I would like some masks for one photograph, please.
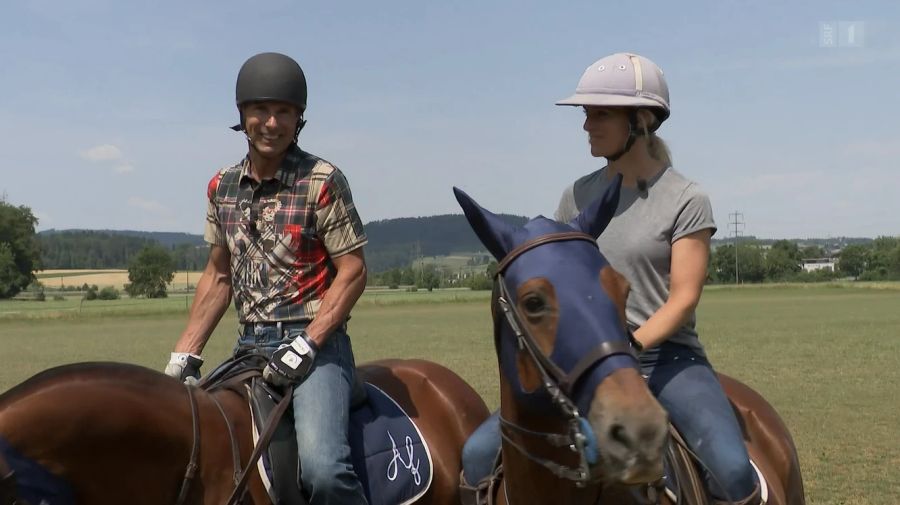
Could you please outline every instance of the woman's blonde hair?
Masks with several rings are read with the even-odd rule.
[[[642,128],[644,136],[647,138],[647,148],[650,155],[653,159],[663,162],[669,166],[672,164],[671,153],[665,141],[656,134],[653,127],[657,124],[658,120],[657,116],[650,110],[641,108],[638,112],[639,128]]]

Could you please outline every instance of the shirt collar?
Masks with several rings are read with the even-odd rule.
[[[295,144],[288,148],[287,154],[282,161],[280,166],[273,176],[273,179],[277,180],[284,186],[291,187],[296,180],[302,158],[303,158],[303,151]],[[253,180],[250,174],[250,160],[248,155],[241,161],[241,182],[245,179]]]

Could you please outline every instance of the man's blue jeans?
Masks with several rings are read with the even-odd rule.
[[[344,330],[336,330],[319,350],[311,372],[303,382],[295,387],[292,401],[301,470],[300,483],[310,497],[310,505],[352,504],[367,504],[364,492],[352,465],[349,441],[349,414],[352,386],[355,380],[355,363],[349,337]],[[305,326],[301,324],[290,324],[282,337],[275,326],[256,327],[248,324],[239,339],[236,352],[254,349],[269,356],[281,343],[289,343]]]
[[[708,470],[702,471],[707,488],[716,499],[736,501],[746,498],[753,492],[757,482],[756,474],[750,463],[737,418],[708,360],[691,348],[681,345],[667,342],[641,355],[641,373],[646,376],[649,388],[668,413],[671,421],[678,429],[688,446],[702,461]]]

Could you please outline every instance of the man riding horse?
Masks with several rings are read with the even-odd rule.
[[[345,176],[334,165],[300,149],[296,142],[305,122],[307,88],[305,76],[299,65],[285,54],[263,53],[251,57],[240,67],[235,96],[241,122],[232,128],[245,134],[249,152],[239,163],[219,171],[209,182],[207,220],[204,237],[210,245],[209,259],[198,285],[187,326],[177,343],[165,373],[184,381],[197,380],[203,359],[199,356],[233,296],[241,324],[236,352],[258,352],[270,357],[263,376],[275,385],[293,384],[294,419],[300,460],[302,487],[309,493],[311,505],[367,503],[364,493],[352,465],[348,433],[351,387],[355,381],[354,358],[346,326],[349,313],[363,291],[367,279],[363,250],[367,240]]]

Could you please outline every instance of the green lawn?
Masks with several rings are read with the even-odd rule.
[[[819,286],[717,287],[706,290],[699,312],[701,337],[714,364],[723,371],[744,380],[772,402],[788,424],[798,445],[809,504],[886,504],[900,502],[900,385],[900,291],[890,284],[879,289],[840,288]],[[162,370],[186,319],[183,297],[159,301],[127,300],[100,303],[80,313],[64,306],[40,311],[19,308],[19,315],[9,314],[10,309],[40,302],[0,302],[0,392],[38,371],[59,364],[88,360],[124,360]],[[498,403],[496,362],[491,341],[491,325],[486,292],[394,292],[366,294],[354,312],[350,328],[358,362],[385,357],[425,357],[452,368],[476,388],[492,408]],[[221,324],[204,355],[210,363],[225,358],[234,342],[235,320],[231,314]]]

